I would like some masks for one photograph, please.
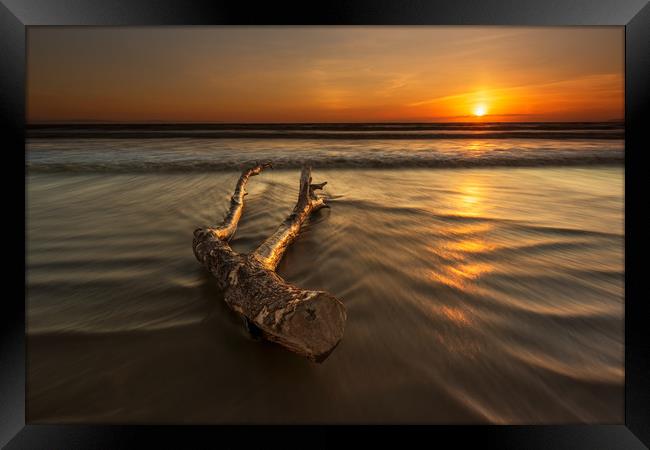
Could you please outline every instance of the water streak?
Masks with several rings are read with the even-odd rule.
[[[221,220],[238,172],[159,174],[125,173],[30,173],[27,182],[27,250],[28,406],[30,422],[261,423],[572,423],[583,422],[620,423],[623,419],[623,167],[593,167],[444,169],[315,169],[314,176],[329,182],[324,191],[332,206],[311,219],[278,268],[282,276],[304,288],[327,290],[345,302],[349,318],[343,342],[323,365],[316,366],[273,345],[254,341],[246,337],[238,318],[224,306],[219,290],[191,254],[192,229]],[[295,203],[299,170],[270,170],[252,180],[243,217],[232,245],[236,251],[250,251],[275,229]],[[111,143],[83,142],[79,148],[46,149],[46,140],[30,143],[30,163],[48,164],[38,159],[89,151],[98,160],[105,145],[105,164],[119,164],[135,151],[154,151],[163,141],[124,142],[121,151]],[[195,158],[201,147],[215,144],[167,140],[174,159]]]

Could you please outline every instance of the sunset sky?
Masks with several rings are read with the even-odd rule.
[[[498,121],[599,121],[624,119],[624,27],[389,27],[154,27],[148,28],[28,27],[28,122],[373,122]]]

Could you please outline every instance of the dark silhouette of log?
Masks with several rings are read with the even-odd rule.
[[[249,329],[260,335],[316,362],[322,362],[338,344],[343,334],[346,317],[345,307],[338,299],[324,291],[305,290],[286,282],[275,271],[286,249],[298,236],[301,226],[311,213],[326,206],[324,200],[315,193],[327,183],[311,184],[311,168],[307,166],[302,169],[298,199],[293,211],[281,224],[275,233],[268,238],[254,251],[248,254],[239,254],[232,250],[228,243],[234,234],[243,210],[246,185],[250,177],[260,173],[272,164],[264,163],[244,171],[238,181],[231,201],[230,210],[219,227],[200,228],[194,231],[193,247],[196,258],[210,271],[225,294],[224,298],[229,307],[243,316]]]

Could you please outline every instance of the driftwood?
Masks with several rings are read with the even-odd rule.
[[[308,166],[302,169],[298,199],[293,211],[281,224],[275,233],[268,238],[254,251],[248,254],[239,254],[232,250],[228,243],[233,236],[243,211],[246,184],[251,176],[257,175],[272,164],[268,163],[258,165],[243,172],[236,185],[229,211],[219,227],[200,228],[194,231],[193,247],[195,256],[215,277],[219,286],[224,292],[224,299],[231,309],[242,315],[250,331],[254,331],[266,339],[277,343],[316,362],[322,362],[338,344],[342,336],[346,319],[345,307],[338,299],[326,292],[305,290],[286,282],[275,271],[287,247],[295,240],[303,223],[311,213],[325,206],[324,199],[316,194],[327,183],[311,184],[311,170]]]

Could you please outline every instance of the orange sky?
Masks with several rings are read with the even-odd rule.
[[[28,122],[104,121],[109,122],[314,122],[545,121],[593,121],[623,119],[624,110],[624,27],[475,27],[471,26],[353,27],[140,27],[118,28],[66,27],[28,27]]]

